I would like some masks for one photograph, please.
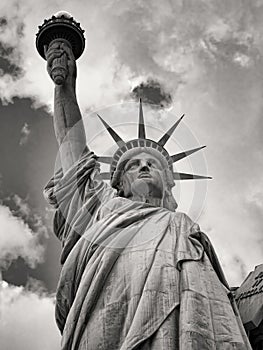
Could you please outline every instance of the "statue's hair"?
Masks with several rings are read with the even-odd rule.
[[[163,207],[169,210],[174,211],[175,211],[178,205],[172,193],[172,187],[176,186],[175,185],[175,183],[173,179],[173,175],[170,169],[168,168],[167,168],[163,170],[164,174],[164,179],[165,183],[163,197],[162,201],[163,203]]]

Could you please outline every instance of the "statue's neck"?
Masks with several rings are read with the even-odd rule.
[[[129,199],[133,201],[137,201],[150,204],[157,207],[161,207],[162,205],[162,199],[160,198],[149,196],[140,195],[136,194],[129,197]]]

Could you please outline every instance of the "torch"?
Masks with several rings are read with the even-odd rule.
[[[49,18],[50,19],[45,19],[43,24],[37,28],[40,28],[36,36],[36,47],[40,55],[46,60],[45,53],[45,47],[47,48],[56,41],[63,42],[71,48],[74,55],[75,59],[78,59],[84,51],[85,43],[84,30],[80,27],[80,23],[76,22],[72,16],[67,12],[61,11]],[[67,64],[67,60],[64,54],[61,57],[54,59],[51,69],[51,76],[56,85],[62,85],[66,78],[68,73]]]

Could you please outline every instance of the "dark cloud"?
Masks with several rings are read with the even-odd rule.
[[[10,45],[5,44],[1,42],[0,43],[0,56],[3,57],[7,57],[13,53],[15,48]]]
[[[29,274],[31,273],[30,269],[26,264],[24,260],[20,257],[17,258],[17,259],[11,262],[9,266],[4,268],[1,265],[2,269],[2,275],[4,280],[9,283],[16,286],[24,286],[26,285],[29,278]]]
[[[0,43],[0,77],[4,74],[10,74],[13,78],[17,79],[22,77],[23,75],[23,69],[17,65],[13,63],[10,62],[9,57],[13,55],[14,53],[14,47],[5,45],[1,42]]]
[[[11,64],[6,58],[0,57],[0,77],[4,75],[4,74],[8,74],[12,76],[12,78],[17,79],[21,78],[23,75],[23,69],[20,67],[14,64]]]
[[[210,39],[209,37],[210,44],[215,47],[218,51],[226,56],[230,56],[231,57],[237,52],[243,53],[246,54],[248,53],[249,48],[246,44],[242,43],[240,43],[237,39],[233,38],[228,38],[224,40],[216,40],[215,38],[211,37]]]
[[[44,285],[43,281],[41,281],[37,279],[30,277],[29,277],[25,286],[25,290],[39,295],[40,296],[48,296],[48,292],[45,285]]]
[[[10,30],[14,30],[14,40],[4,41],[6,42],[0,41],[0,67],[1,75],[6,74],[10,74],[14,78],[21,78],[23,75],[23,67],[16,63],[22,62],[21,57],[21,53],[17,49],[17,44],[24,36],[24,31],[25,25],[20,19],[16,22],[9,22],[6,17],[0,17],[0,34],[4,37],[6,32],[10,32]],[[14,27],[15,24],[15,29]]]
[[[8,270],[4,272],[6,280],[14,284],[25,285],[29,276],[43,280],[47,286],[48,290],[55,290],[60,267],[59,264],[60,244],[51,231],[52,212],[47,215],[46,209],[47,205],[42,192],[45,184],[55,171],[53,167],[57,151],[56,142],[52,125],[52,118],[46,113],[44,109],[32,110],[32,101],[28,99],[14,99],[14,103],[7,106],[0,106],[1,123],[0,134],[0,142],[1,156],[0,173],[2,177],[2,184],[0,190],[0,195],[6,207],[10,208],[12,214],[14,218],[22,220],[29,228],[33,232],[37,233],[40,240],[41,246],[46,247],[45,256],[45,261],[32,269],[20,258],[12,263]],[[21,139],[21,131],[25,124],[30,125],[31,134],[27,142],[21,147],[18,146]],[[50,237],[47,239],[47,233]]]
[[[0,31],[3,31],[5,27],[6,27],[8,22],[7,21],[6,17],[0,17]]]
[[[137,101],[141,98],[143,102],[155,105],[159,108],[169,107],[172,103],[172,96],[167,92],[165,90],[158,81],[156,81],[152,79],[149,79],[145,82],[143,82],[132,90],[131,95],[133,99]]]
[[[253,40],[251,37],[244,38],[240,33],[235,35],[225,35],[225,37],[218,39],[212,35],[207,36],[203,39],[204,47],[205,51],[215,60],[222,61],[227,61],[231,63],[238,64],[243,67],[247,67],[259,59],[260,53],[254,45]]]
[[[16,29],[15,32],[18,37],[21,38],[24,36],[25,22],[24,24],[23,19],[19,19],[18,17],[14,17],[12,20],[8,20],[8,18],[4,16],[2,17],[0,17],[0,32],[4,32],[6,30],[11,27],[13,28],[14,22],[14,18],[16,26],[15,29]]]

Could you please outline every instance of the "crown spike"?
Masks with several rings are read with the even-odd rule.
[[[183,180],[200,179],[212,179],[212,177],[206,176],[197,175],[193,174],[190,174],[178,172],[174,172],[173,175],[174,180]]]
[[[99,114],[97,114],[97,115],[107,130],[119,147],[123,147],[121,146],[125,145],[125,143],[115,131],[101,118]]]
[[[145,127],[143,113],[142,104],[142,100],[140,97],[139,113],[139,117],[138,134],[138,138],[141,139],[146,139],[146,136]]]
[[[183,114],[178,121],[176,121],[174,125],[166,132],[158,142],[159,145],[163,147],[169,139],[178,125],[180,123],[184,116],[184,114]]]
[[[174,163],[186,157],[187,157],[192,154],[206,147],[207,146],[202,146],[200,147],[186,151],[176,154],[171,156],[173,163]]]

